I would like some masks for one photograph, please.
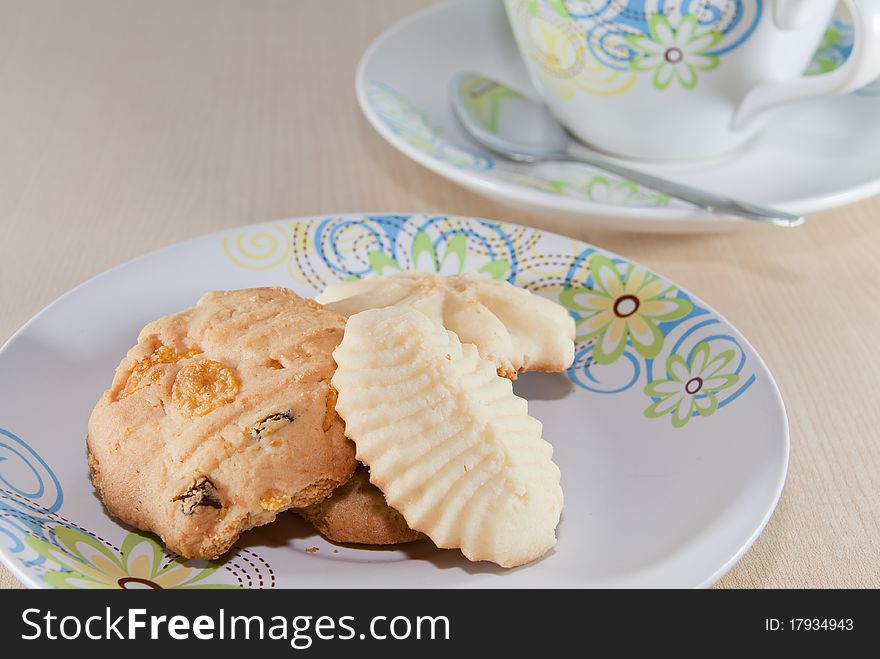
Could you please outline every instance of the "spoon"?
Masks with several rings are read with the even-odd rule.
[[[450,83],[450,94],[454,112],[467,132],[487,149],[516,162],[535,163],[547,161],[578,162],[606,171],[711,212],[727,214],[784,227],[796,227],[806,222],[803,217],[716,194],[671,181],[596,157],[571,153],[569,149],[570,139],[564,129],[544,105],[528,98],[515,90],[487,77],[474,74],[459,74]]]

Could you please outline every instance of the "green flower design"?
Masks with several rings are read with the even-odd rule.
[[[546,0],[547,4],[556,14],[565,19],[570,18],[570,14],[563,0]],[[538,0],[527,0],[527,8],[530,14],[534,16],[538,13]]]
[[[708,52],[722,40],[723,34],[719,31],[699,31],[699,25],[695,15],[682,16],[677,25],[673,26],[667,17],[661,14],[655,14],[650,17],[648,25],[650,34],[627,35],[626,40],[638,53],[630,62],[630,69],[640,72],[654,72],[653,83],[658,90],[666,90],[675,79],[684,89],[694,89],[697,83],[697,71],[711,71],[720,65],[720,57]]]
[[[814,75],[828,73],[837,69],[845,62],[853,46],[853,37],[851,28],[836,21],[827,30],[815,55],[807,70],[806,75]]]
[[[732,371],[732,364],[735,354],[734,350],[726,350],[713,356],[708,343],[704,342],[698,345],[687,362],[677,354],[670,355],[666,362],[666,371],[669,379],[655,380],[649,383],[644,390],[647,395],[658,399],[643,412],[647,418],[657,418],[668,414],[672,414],[672,425],[676,428],[682,427],[690,421],[695,411],[701,416],[708,416],[714,413],[718,407],[717,393],[734,385],[738,382],[740,376]]]
[[[671,200],[669,195],[644,188],[632,181],[611,176],[602,175],[580,178],[546,178],[534,175],[496,170],[496,176],[501,179],[522,186],[550,194],[588,200],[597,203],[618,206],[645,207],[651,208],[668,206]]]
[[[635,205],[648,203],[651,205],[659,207],[668,205],[671,198],[666,194],[642,188],[636,183],[630,180],[609,178],[605,176],[594,176],[585,185],[588,198],[593,201],[615,205]]]
[[[812,64],[817,68],[819,73],[827,73],[837,68],[840,63],[840,58],[832,56],[828,51],[832,51],[843,43],[843,35],[841,31],[832,27],[827,30],[815,57]]]
[[[682,318],[694,308],[688,299],[673,297],[677,289],[646,269],[628,263],[622,275],[616,265],[606,256],[596,253],[590,259],[589,267],[594,281],[594,289],[574,287],[565,289],[560,296],[560,303],[577,314],[578,342],[595,338],[592,354],[593,361],[599,364],[611,364],[623,353],[628,339],[639,354],[647,358],[652,358],[659,354],[663,344],[663,335],[657,324]]]
[[[62,570],[51,570],[43,573],[43,579],[53,587],[65,589],[124,589],[141,588],[164,589],[215,589],[238,588],[233,585],[214,583],[200,583],[213,574],[222,565],[217,562],[208,562],[206,567],[192,567],[178,558],[162,564],[165,559],[162,546],[151,537],[137,532],[129,533],[124,539],[121,550],[117,552],[87,533],[65,526],[58,525],[53,531],[62,548],[33,536],[26,538],[26,543],[43,557],[60,566]]]
[[[468,254],[468,244],[466,235],[460,233],[453,236],[445,243],[442,255],[438,255],[431,238],[425,231],[419,231],[414,238],[412,246],[412,269],[422,272],[443,272],[449,274],[459,274],[465,271]],[[382,251],[375,250],[368,253],[369,262],[373,270],[379,275],[394,274],[390,271],[402,272],[406,269],[398,261]],[[507,259],[494,259],[475,270],[479,272],[489,274],[492,278],[500,280],[505,278],[511,268]]]

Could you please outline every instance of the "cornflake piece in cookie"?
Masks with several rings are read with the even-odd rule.
[[[495,362],[498,374],[511,378],[524,371],[563,371],[573,363],[575,328],[574,320],[564,308],[556,303],[504,281],[496,281],[476,273],[471,273],[446,277],[437,274],[404,273],[386,277],[375,277],[336,283],[329,286],[315,300],[346,315],[351,315],[365,310],[390,306],[403,306],[416,309],[447,329],[455,332],[462,342],[476,345],[481,356]]]
[[[552,448],[541,436],[541,423],[528,415],[526,401],[514,395],[510,381],[497,375],[493,362],[481,358],[473,345],[461,343],[455,333],[447,331],[419,311],[401,306],[359,312],[348,320],[343,341],[333,354],[338,366],[332,382],[338,393],[337,411],[346,422],[346,432],[357,446],[357,458],[370,467],[370,479],[384,494],[388,504],[400,512],[412,529],[423,532],[441,548],[459,548],[470,561],[487,560],[509,568],[535,560],[553,547],[563,502],[559,470],[552,460]]]
[[[244,530],[273,521],[280,510],[316,504],[349,479],[356,466],[353,443],[344,436],[342,420],[334,413],[335,393],[329,382],[336,367],[331,354],[342,338],[345,318],[282,287],[207,293],[194,307],[148,324],[118,368],[111,388],[102,395],[90,417],[87,444],[93,481],[110,514],[139,529],[157,533],[171,550],[189,558],[215,558],[227,551]]]

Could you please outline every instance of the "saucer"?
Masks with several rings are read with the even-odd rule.
[[[735,218],[717,216],[588,166],[569,163],[515,164],[493,156],[467,136],[454,117],[447,95],[447,82],[462,70],[480,72],[537,97],[515,45],[501,2],[462,0],[440,5],[408,18],[381,35],[364,54],[356,75],[357,98],[366,117],[379,134],[404,154],[438,174],[470,190],[511,205],[555,213],[570,220],[572,228],[587,222],[597,227],[654,232],[708,232],[757,224]],[[779,111],[762,134],[740,151],[709,162],[664,164],[639,163],[635,166],[647,172],[704,189],[799,214],[811,214],[857,201],[880,192],[880,98],[869,91],[800,104]],[[825,43],[823,52],[842,61],[846,43]]]

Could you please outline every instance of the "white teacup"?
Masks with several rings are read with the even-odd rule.
[[[575,136],[599,149],[625,157],[655,159],[698,159],[722,154],[743,144],[758,132],[772,109],[797,101],[849,92],[880,76],[880,0],[842,0],[854,22],[854,48],[847,62],[834,72],[808,77],[803,76],[835,11],[837,0],[504,0],[514,34],[532,80],[555,115]]]

